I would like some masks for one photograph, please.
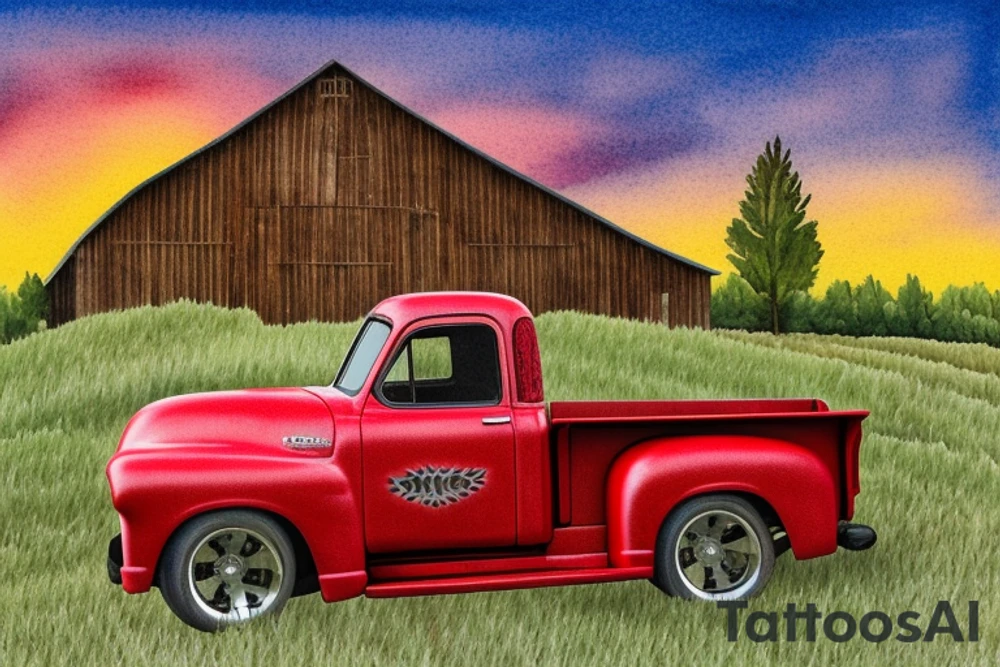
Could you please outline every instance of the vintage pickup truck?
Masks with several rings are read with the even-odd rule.
[[[215,392],[172,397],[144,407],[131,419],[107,468],[113,504],[120,516],[121,533],[109,543],[108,576],[131,594],[158,586],[169,607],[187,624],[209,632],[281,609],[290,597],[319,590],[327,603],[357,596],[392,597],[649,579],[669,595],[710,600],[741,598],[759,593],[770,577],[776,556],[789,548],[799,560],[872,545],[877,537],[871,527],[849,523],[859,489],[858,460],[864,411],[833,412],[817,399],[705,401],[592,401],[544,403],[540,356],[532,314],[514,298],[487,293],[425,293],[392,297],[378,304],[364,321],[332,386]]]

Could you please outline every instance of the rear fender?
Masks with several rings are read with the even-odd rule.
[[[736,492],[760,497],[774,509],[786,531],[795,557],[805,559],[829,554],[836,550],[838,510],[837,491],[834,474],[819,457],[805,447],[779,440],[750,436],[729,435],[662,438],[647,441],[626,450],[612,463],[607,484],[607,525],[610,563],[617,567],[652,566],[656,539],[660,526],[673,508],[686,499],[711,493]]]
[[[112,500],[121,517],[123,557],[122,586],[130,594],[148,591],[153,582],[161,552],[172,534],[186,521],[204,513],[222,509],[243,508],[262,510],[286,519],[299,531],[308,546],[317,569],[321,591],[326,601],[350,598],[361,593],[366,582],[364,551],[360,507],[344,475],[327,460],[305,459],[281,459],[265,460],[255,457],[219,456],[207,461],[202,455],[188,456],[176,453],[168,458],[138,454],[113,457],[107,471],[112,490]]]

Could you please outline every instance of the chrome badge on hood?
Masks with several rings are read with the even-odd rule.
[[[284,446],[294,449],[320,449],[332,446],[332,441],[328,439],[319,437],[305,436],[295,435],[297,436],[287,436],[283,437],[282,442]]]

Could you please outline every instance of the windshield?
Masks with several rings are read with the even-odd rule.
[[[380,320],[370,319],[364,323],[351,347],[334,383],[334,387],[349,395],[356,395],[364,383],[389,335],[390,327]]]

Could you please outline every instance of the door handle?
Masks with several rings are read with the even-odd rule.
[[[481,422],[485,425],[497,425],[508,424],[512,421],[510,416],[499,416],[495,417],[484,417]]]

